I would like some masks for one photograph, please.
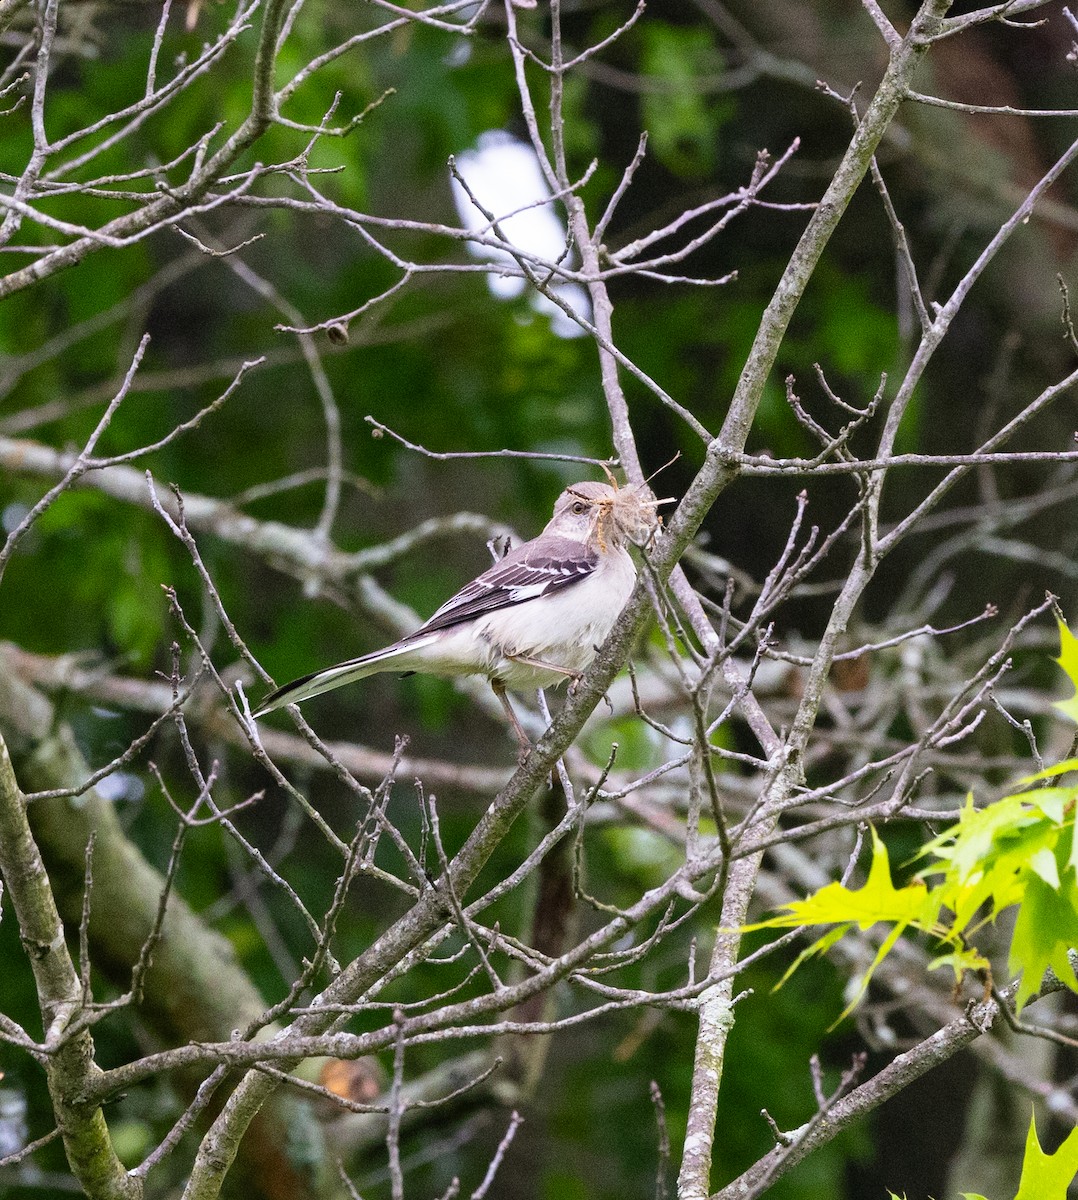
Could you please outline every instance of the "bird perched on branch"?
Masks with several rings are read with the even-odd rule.
[[[566,488],[557,500],[551,520],[537,537],[513,550],[451,598],[418,630],[388,647],[299,678],[266,697],[255,717],[380,672],[425,673],[442,676],[486,675],[525,753],[531,744],[506,696],[506,690],[540,688],[579,678],[613,628],[632,591],[636,572],[626,544],[645,542],[657,525],[656,502],[632,487],[619,488],[613,481],[609,484],[584,481]]]

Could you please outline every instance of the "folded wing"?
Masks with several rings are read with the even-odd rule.
[[[447,629],[478,617],[565,589],[588,578],[598,566],[598,556],[589,552],[584,545],[569,538],[553,538],[547,535],[539,552],[535,550],[534,543],[527,543],[510,553],[451,598],[411,637],[417,638],[434,631]]]

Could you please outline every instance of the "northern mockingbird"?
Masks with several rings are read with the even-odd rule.
[[[656,503],[633,488],[585,481],[566,488],[556,502],[551,520],[537,537],[515,549],[453,596],[418,630],[390,646],[299,678],[266,696],[255,717],[380,672],[425,673],[442,676],[483,675],[488,678],[514,729],[524,754],[531,745],[506,696],[506,691],[547,687],[579,678],[612,630],[633,589],[636,571],[626,546],[629,541],[644,542],[657,525]]]

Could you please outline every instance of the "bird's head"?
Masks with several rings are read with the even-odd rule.
[[[649,539],[659,522],[656,506],[661,502],[651,497],[649,492],[631,486],[619,487],[616,482],[606,483],[584,481],[565,488],[556,503],[553,516],[545,531],[586,543],[594,539],[602,552],[613,547],[620,547],[628,540],[642,545]]]

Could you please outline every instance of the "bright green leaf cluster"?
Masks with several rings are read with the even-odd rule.
[[[1078,1170],[1078,1128],[1073,1129],[1054,1154],[1045,1154],[1040,1145],[1034,1119],[1032,1115],[1024,1155],[1020,1185],[1015,1200],[1066,1200],[1068,1189]]]
[[[1047,970],[1078,992],[1078,981],[1067,951],[1078,945],[1078,845],[1073,835],[1078,786],[1051,782],[1078,770],[1078,759],[1071,759],[1021,781],[1025,789],[982,809],[975,808],[971,796],[957,823],[923,847],[920,856],[935,860],[903,888],[893,885],[887,848],[873,829],[869,875],[860,889],[832,883],[778,915],[750,928],[793,928],[820,925],[834,926],[800,955],[790,971],[812,956],[826,951],[856,924],[864,931],[880,922],[891,926],[845,1015],[858,1002],[877,966],[908,928],[931,936],[941,948],[931,967],[950,966],[959,980],[967,970],[988,969],[988,962],[969,940],[983,924],[1011,907],[1017,910],[1009,957],[1010,970],[1022,973],[1015,1003],[1018,1011],[1039,988]],[[1076,688],[1075,698],[1056,706],[1078,724],[1078,640],[1060,621],[1061,655],[1057,660]]]
[[[1078,1128],[1073,1129],[1054,1154],[1046,1154],[1041,1147],[1037,1133],[1035,1119],[1031,1116],[1025,1149],[1019,1188],[1013,1200],[1066,1200],[1068,1189],[1078,1173]],[[987,1200],[979,1194],[962,1193],[963,1200]],[[907,1200],[891,1192],[887,1192],[891,1200]]]
[[[1078,723],[1078,641],[1062,620],[1058,621],[1061,640],[1061,654],[1057,661],[1076,688],[1075,696],[1067,701],[1059,702],[1055,705],[1073,721]]]

